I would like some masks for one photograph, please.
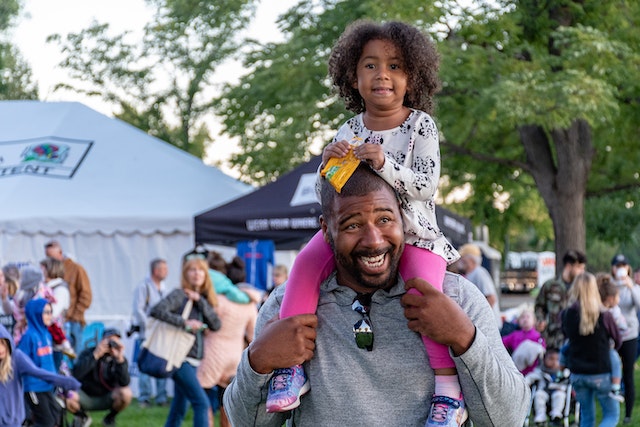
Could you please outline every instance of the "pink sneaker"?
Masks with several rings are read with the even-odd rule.
[[[431,406],[428,417],[426,427],[459,427],[465,422],[468,417],[468,413],[464,405],[464,401],[444,396],[440,396],[434,395],[431,400]]]
[[[310,386],[303,369],[302,365],[297,365],[291,368],[276,369],[270,381],[266,404],[267,412],[284,412],[297,408],[300,404],[300,397],[310,390]]]

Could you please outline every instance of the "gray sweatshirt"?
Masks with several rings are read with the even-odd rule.
[[[267,413],[265,407],[268,384],[271,374],[257,374],[251,367],[245,350],[235,378],[224,394],[224,407],[233,426],[282,426],[286,419],[289,426],[409,426],[424,427],[434,389],[434,377],[420,335],[408,329],[400,299],[405,292],[402,279],[389,291],[379,290],[373,295],[370,314],[374,336],[373,351],[357,348],[351,327],[362,317],[350,308],[356,293],[350,288],[338,285],[334,273],[322,284],[317,312],[318,322],[315,356],[303,365],[312,389],[302,398],[300,407],[288,413]],[[447,273],[444,282],[444,292],[460,305],[476,326],[476,336],[470,348],[461,357],[453,357],[470,417],[476,427],[490,426],[505,427],[522,425],[529,408],[530,390],[503,345],[494,315],[485,298],[474,285],[458,275]],[[260,333],[266,322],[278,314],[285,286],[278,286],[260,311],[256,333]]]

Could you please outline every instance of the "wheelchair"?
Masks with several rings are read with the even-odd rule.
[[[568,374],[559,380],[551,381],[550,377],[545,378],[547,386],[544,387],[545,381],[537,381],[531,385],[531,395],[529,411],[525,420],[524,427],[534,426],[539,427],[545,426],[552,427],[568,427],[571,425],[579,426],[579,405],[575,399],[575,394],[570,383]],[[557,391],[556,398],[562,398],[562,410],[560,414],[553,414],[551,410],[551,405],[556,391]],[[546,418],[544,422],[540,421],[536,422],[535,417],[536,405],[538,410],[544,407]],[[573,412],[573,423],[571,423],[571,415]]]

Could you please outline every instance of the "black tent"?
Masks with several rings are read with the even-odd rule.
[[[278,179],[244,196],[195,217],[195,244],[210,244],[233,245],[240,241],[251,240],[273,240],[278,250],[298,249],[319,230],[319,217],[321,210],[315,194],[316,173],[322,156],[316,156]],[[471,222],[438,206],[436,212],[439,226],[451,242],[457,247],[469,241],[471,230]]]

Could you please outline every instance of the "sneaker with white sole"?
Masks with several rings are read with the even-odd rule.
[[[620,390],[613,390],[609,392],[608,396],[612,399],[617,401],[621,403],[624,403],[625,399]]]
[[[450,397],[434,395],[431,400],[431,405],[426,425],[426,427],[459,427],[465,422],[468,417],[468,413],[464,405],[464,401],[461,399],[455,399]]]
[[[269,383],[269,387],[266,404],[267,412],[285,412],[297,408],[300,404],[300,397],[310,390],[310,386],[303,369],[302,365],[297,365],[291,368],[276,369]]]

